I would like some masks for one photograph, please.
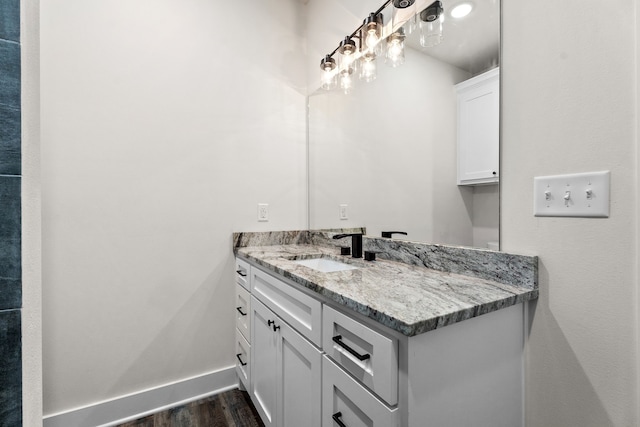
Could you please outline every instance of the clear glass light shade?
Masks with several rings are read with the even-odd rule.
[[[371,30],[367,31],[365,38],[365,45],[368,51],[372,52],[376,52],[376,50],[379,44],[380,40],[378,33],[374,28],[373,30]]]
[[[354,75],[353,71],[341,70],[339,78],[340,84],[340,88],[345,94],[349,94],[353,88],[354,84]]]
[[[405,38],[404,34],[401,28],[398,32],[394,33],[387,38],[386,48],[385,63],[390,66],[395,68],[403,64],[405,60],[404,38]]]
[[[331,90],[336,86],[337,82],[336,63],[334,59],[328,55],[322,59],[320,64],[321,68],[321,87],[326,90]]]
[[[419,14],[420,40],[421,46],[426,48],[435,46],[441,43],[443,39],[443,32],[444,10],[441,1],[436,0]]]
[[[380,14],[376,15],[372,13],[364,22],[361,32],[362,50],[377,55],[382,53],[382,47],[381,40],[382,34],[383,16]]]
[[[377,70],[376,57],[375,53],[370,52],[366,52],[361,58],[360,71],[360,79],[366,82],[370,82],[376,79],[377,75]]]
[[[326,90],[330,90],[336,87],[337,81],[337,76],[335,72],[331,70],[332,71],[322,71],[321,80],[321,85],[322,89]]]
[[[355,42],[348,37],[340,44],[338,51],[339,53],[339,64],[338,68],[341,70],[345,70],[351,74],[356,72],[357,64],[356,56],[357,52],[357,48]]]
[[[403,27],[406,35],[411,34],[418,29],[418,17],[417,15],[413,15],[405,22]]]
[[[420,28],[420,45],[426,48],[435,46],[441,43],[443,39],[443,17],[441,14],[438,18],[433,21],[429,22],[420,20],[419,26]]]

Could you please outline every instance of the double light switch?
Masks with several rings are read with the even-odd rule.
[[[534,178],[534,216],[579,217],[609,217],[609,211],[610,171],[605,171],[597,172],[537,177]]]

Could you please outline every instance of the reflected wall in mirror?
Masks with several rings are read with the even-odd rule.
[[[437,46],[423,49],[418,42],[418,30],[407,36],[405,64],[393,69],[379,60],[377,80],[367,83],[358,81],[348,95],[338,89],[331,91],[319,90],[309,97],[309,179],[310,229],[365,226],[368,235],[380,237],[382,231],[404,231],[408,236],[395,236],[408,240],[440,244],[492,248],[499,239],[499,188],[497,184],[481,186],[457,186],[457,102],[455,85],[498,66],[500,29],[499,0],[473,0],[473,11],[465,18],[456,20],[449,15],[452,6],[461,3],[444,0],[443,42]],[[352,31],[355,27],[343,29],[345,33]]]

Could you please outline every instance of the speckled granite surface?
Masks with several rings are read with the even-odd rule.
[[[333,233],[326,231],[312,232],[299,240],[304,244],[276,244],[283,237],[252,239],[234,238],[234,250],[236,254],[270,271],[281,275],[331,300],[360,313],[408,336],[412,336],[526,301],[537,298],[537,258],[482,250],[413,243],[387,239],[365,238],[365,250],[379,250],[378,260],[373,262],[340,256],[336,247],[340,242],[330,239]],[[356,266],[355,270],[323,273],[295,263],[295,259],[314,258],[329,258]],[[241,241],[252,242],[260,241],[260,245],[242,247]]]

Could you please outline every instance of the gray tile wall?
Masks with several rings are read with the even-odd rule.
[[[0,311],[0,426],[6,427],[13,426],[20,426],[22,423],[22,387],[21,350],[21,309]]]
[[[21,116],[20,21],[20,0],[0,0],[0,427],[22,425],[22,373],[21,320],[22,295],[21,270]]]

